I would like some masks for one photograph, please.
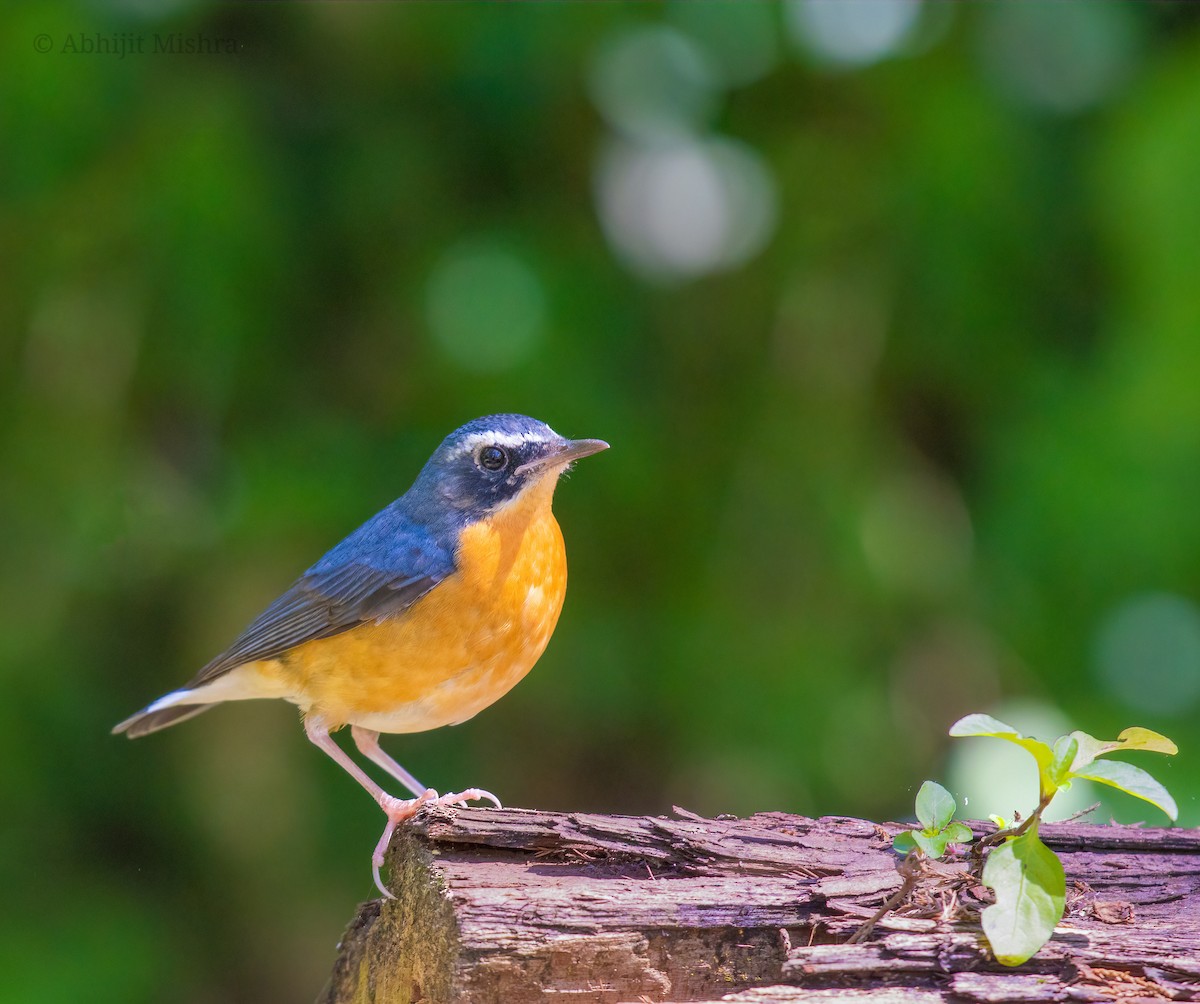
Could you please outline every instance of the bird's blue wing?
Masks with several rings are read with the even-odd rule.
[[[362,623],[381,620],[403,612],[454,570],[452,547],[427,528],[414,522],[395,504],[374,517],[330,551],[266,609],[246,629],[227,650],[204,667],[189,684],[190,689],[206,683],[243,664],[278,657],[296,645],[341,633]]]

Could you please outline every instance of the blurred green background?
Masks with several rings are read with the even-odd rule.
[[[987,710],[1047,739],[1077,726],[1102,737],[1139,723],[1176,738],[1178,759],[1138,758],[1175,792],[1185,825],[1200,825],[1200,280],[1200,8],[1188,5],[851,3],[600,5],[207,5],[122,2],[8,4],[0,15],[0,408],[0,763],[2,767],[0,1001],[238,1002],[312,999],[328,974],[342,926],[372,890],[367,859],[384,820],[362,791],[304,739],[294,708],[276,702],[235,705],[136,744],[108,736],[110,725],[188,678],[329,546],[402,491],[440,438],[465,420],[500,409],[531,413],[568,435],[607,438],[614,449],[584,463],[557,494],[573,575],[561,626],[538,668],[511,695],[464,726],[388,741],[399,761],[441,791],[478,783],[516,806],[621,812],[793,812],[902,817],[925,776],[946,780],[974,817],[1032,803],[1032,766],[944,734],[959,715]],[[1157,810],[1114,793],[1094,819],[1165,821]]]

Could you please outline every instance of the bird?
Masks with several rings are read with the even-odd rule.
[[[428,805],[461,805],[484,798],[499,806],[498,798],[479,787],[445,795],[423,785],[380,747],[380,733],[416,733],[466,721],[507,693],[539,660],[557,624],[565,596],[567,569],[563,536],[551,508],[557,481],[577,460],[609,448],[601,439],[565,439],[541,421],[520,414],[496,414],[470,421],[444,438],[406,492],[339,542],[258,615],[226,650],[206,664],[187,685],[166,694],[115,726],[112,733],[137,738],[175,725],[226,701],[278,697],[299,707],[307,738],[353,777],[384,811],[388,822],[371,858],[374,882],[386,898],[392,896],[379,874],[395,827]],[[390,795],[336,743],[331,733],[348,725],[357,751],[409,790],[411,799]]]

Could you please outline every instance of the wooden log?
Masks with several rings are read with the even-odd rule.
[[[1200,1000],[1200,832],[1081,824],[1043,825],[1040,835],[1063,859],[1068,881],[1068,911],[1052,940],[1028,963],[1012,971],[991,962],[977,919],[988,893],[969,879],[964,862],[930,862],[907,903],[879,921],[863,945],[845,942],[901,884],[890,839],[900,827],[841,817],[814,819],[778,813],[709,820],[678,809],[674,818],[464,808],[426,812],[396,834],[388,857],[395,900],[364,903],[343,938],[324,1004],[518,1004],[547,1000],[596,1002],[731,1001],[749,1004],[777,1001],[939,1002]],[[993,827],[976,823],[977,836]]]

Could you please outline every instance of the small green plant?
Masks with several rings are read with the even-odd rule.
[[[981,923],[997,960],[1010,967],[1027,961],[1048,941],[1064,913],[1066,893],[1065,873],[1059,859],[1041,840],[1037,832],[1044,812],[1054,797],[1078,779],[1091,780],[1123,790],[1160,808],[1173,821],[1177,816],[1176,803],[1164,787],[1145,771],[1128,763],[1098,759],[1114,752],[1139,750],[1174,755],[1178,751],[1174,742],[1155,732],[1141,727],[1126,728],[1115,741],[1102,741],[1078,730],[1060,738],[1052,745],[1030,737],[986,714],[972,714],[961,719],[950,728],[951,737],[993,737],[1021,746],[1035,758],[1039,774],[1039,804],[1022,822],[1006,825],[1005,820],[992,816],[999,829],[976,844],[976,862],[990,848],[981,870],[981,881],[995,892],[996,902],[982,910]],[[923,838],[936,848],[953,814],[953,799],[948,817],[942,804],[931,820],[945,819],[936,829],[937,839]],[[915,845],[924,849],[912,830]],[[917,810],[923,825],[929,825]]]
[[[971,830],[964,823],[952,821],[958,807],[949,791],[936,782],[927,779],[920,788],[915,801],[915,812],[921,827],[903,831],[894,838],[893,845],[895,850],[905,854],[918,847],[928,858],[941,858],[950,843],[969,843],[973,838]]]
[[[898,870],[902,879],[901,885],[871,918],[867,920],[849,940],[852,944],[866,941],[878,921],[908,898],[926,869],[925,862],[927,858],[940,858],[951,843],[967,843],[973,839],[972,831],[964,824],[953,820],[957,807],[952,795],[938,783],[927,779],[916,796],[915,809],[921,828],[914,828],[897,833],[893,841],[894,849],[906,855]]]
[[[949,729],[951,737],[991,737],[1009,741],[1031,753],[1038,766],[1039,803],[1026,819],[990,816],[998,830],[974,843],[970,873],[993,890],[996,902],[982,910],[981,922],[997,961],[1013,967],[1027,961],[1050,939],[1065,910],[1066,882],[1061,860],[1041,841],[1038,830],[1044,813],[1056,795],[1081,778],[1121,789],[1162,809],[1172,821],[1177,817],[1176,803],[1164,787],[1145,771],[1124,762],[1099,760],[1112,752],[1147,751],[1174,755],[1179,750],[1171,740],[1149,729],[1134,727],[1124,730],[1115,741],[1102,741],[1078,730],[1060,738],[1052,745],[1024,735],[1008,725],[982,713],[962,718]],[[894,849],[907,855],[900,868],[902,886],[850,940],[863,942],[879,919],[907,898],[925,870],[924,859],[941,857],[949,845],[971,842],[972,830],[953,818],[958,807],[950,793],[936,782],[926,781],[917,794],[915,809],[920,826],[898,833],[893,842]]]

